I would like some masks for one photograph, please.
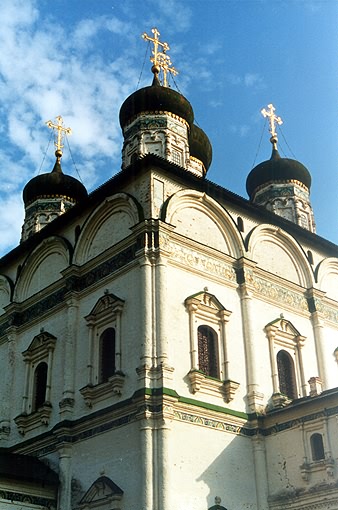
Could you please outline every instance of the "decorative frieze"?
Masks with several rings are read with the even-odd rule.
[[[0,500],[9,501],[5,505],[10,505],[14,504],[16,507],[16,503],[22,503],[26,509],[28,504],[36,506],[35,505],[41,508],[45,508],[49,510],[55,510],[57,506],[57,503],[55,499],[48,498],[20,492],[14,492],[6,490],[0,490]]]
[[[238,425],[224,421],[220,420],[213,419],[190,413],[177,410],[174,410],[174,416],[177,420],[191,423],[222,431],[230,432],[237,435],[241,434],[242,435],[249,436],[253,435],[253,431],[251,429]]]
[[[255,274],[251,268],[245,268],[244,272],[245,276],[245,282],[250,285],[251,285],[255,293],[262,297],[286,306],[293,310],[308,311],[308,304],[305,295],[301,292],[297,292],[287,288],[274,282],[269,281]]]
[[[320,312],[325,320],[338,324],[338,309],[334,308],[334,307],[324,303],[322,299],[315,297],[314,300],[315,307],[316,311]]]
[[[166,244],[166,248],[169,253],[169,258],[174,261],[179,263],[186,267],[188,267],[216,276],[236,284],[236,274],[234,268],[229,264],[225,262],[221,262],[215,258],[207,256],[189,248],[181,246],[175,243],[167,241]],[[162,244],[166,241],[162,240]]]

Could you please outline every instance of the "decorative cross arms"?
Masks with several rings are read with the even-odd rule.
[[[153,43],[154,47],[152,51],[153,56],[149,59],[153,64],[153,72],[158,73],[161,69],[163,73],[163,85],[166,86],[168,85],[167,78],[167,73],[169,72],[173,75],[177,75],[178,71],[173,67],[170,57],[165,53],[170,50],[168,43],[160,41],[159,38],[160,33],[157,28],[153,28],[152,31],[154,37],[149,36],[146,32],[141,35],[143,39]],[[159,46],[163,50],[159,52]]]
[[[271,135],[271,139],[270,139],[272,143],[276,143],[277,141],[276,125],[278,124],[279,125],[283,124],[281,117],[276,116],[274,112],[275,112],[275,108],[272,104],[267,105],[268,111],[264,108],[260,111],[264,118],[268,117],[269,123],[270,128],[269,129]]]
[[[54,123],[50,120],[46,122],[46,125],[50,128],[54,130],[55,135],[55,139],[54,144],[56,148],[56,150],[55,155],[59,158],[61,158],[62,154],[62,148],[64,147],[63,142],[63,138],[65,134],[69,134],[68,135],[72,134],[72,132],[71,128],[67,128],[63,126],[63,119],[60,115],[56,117],[57,124]]]

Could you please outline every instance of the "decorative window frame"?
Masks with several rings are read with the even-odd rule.
[[[326,416],[312,422],[304,423],[302,425],[302,438],[304,454],[302,466],[300,465],[301,476],[307,483],[310,479],[312,474],[316,472],[322,472],[327,475],[329,479],[333,479],[335,472],[335,461],[332,456],[329,439],[328,420]],[[317,460],[313,460],[312,456],[311,437],[315,434],[320,434],[322,437],[324,452],[324,458]]]
[[[123,388],[125,376],[122,371],[121,358],[121,317],[124,305],[124,301],[113,294],[106,292],[97,302],[89,315],[85,317],[89,329],[88,362],[87,385],[80,390],[87,406],[91,408],[95,404],[113,395],[120,396]],[[115,328],[115,373],[105,382],[99,383],[99,340],[103,332],[109,328]]]
[[[188,376],[192,393],[199,392],[215,396],[222,396],[227,403],[233,400],[236,391],[240,384],[231,380],[229,376],[229,361],[227,352],[226,331],[226,325],[231,315],[230,311],[226,310],[216,297],[208,292],[206,288],[202,291],[189,297],[185,300],[185,306],[189,314],[190,352],[190,358],[191,366]],[[198,327],[205,325],[210,327],[217,333],[217,344],[219,368],[219,378],[214,378],[207,375],[199,369],[198,358]]]
[[[279,381],[277,363],[277,355],[280,350],[285,350],[291,357],[294,363],[296,389],[298,397],[305,397],[307,394],[307,385],[305,381],[302,355],[302,351],[306,338],[300,334],[290,321],[281,317],[264,326],[269,342],[270,360],[273,390],[272,401],[273,408],[281,408],[287,405],[291,402],[290,398],[281,392],[279,386]]]
[[[41,425],[49,426],[52,409],[51,398],[51,386],[52,376],[53,358],[56,342],[56,337],[46,331],[42,328],[39,334],[35,336],[27,350],[22,353],[25,364],[26,365],[24,390],[22,408],[22,413],[14,419],[18,429],[19,433],[23,435]],[[34,386],[35,372],[36,368],[41,362],[45,362],[48,366],[46,387],[45,402],[37,409],[33,411]]]

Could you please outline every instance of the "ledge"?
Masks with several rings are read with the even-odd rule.
[[[36,428],[41,425],[48,426],[50,421],[50,418],[52,410],[52,404],[49,402],[45,402],[38,410],[30,414],[26,414],[24,413],[16,417],[14,420],[18,428],[19,433],[22,435]]]
[[[121,396],[122,390],[124,384],[125,376],[122,372],[117,372],[109,378],[107,382],[101,383],[97,385],[88,385],[80,389],[80,394],[81,393],[85,401],[86,405],[90,408],[96,403],[109,397],[110,396]]]
[[[204,394],[207,394],[215,396],[221,396],[228,403],[233,400],[235,393],[239,386],[239,383],[229,380],[223,382],[219,379],[208,376],[200,370],[191,370],[188,374],[189,379],[192,393],[200,392]]]

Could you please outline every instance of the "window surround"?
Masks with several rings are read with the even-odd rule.
[[[207,287],[203,291],[195,294],[189,297],[185,300],[185,305],[189,315],[190,351],[190,360],[191,366],[188,376],[192,393],[200,392],[212,395],[223,396],[226,402],[232,401],[239,384],[229,378],[229,361],[227,353],[226,334],[226,324],[229,320],[231,312],[225,309],[216,297],[208,292]],[[199,368],[198,349],[198,328],[201,326],[207,326],[211,328],[216,332],[219,369],[219,378],[211,377],[202,372]]]
[[[40,333],[35,336],[27,350],[22,353],[24,361],[26,366],[24,391],[22,403],[22,413],[14,419],[20,434],[24,435],[28,431],[32,430],[41,425],[48,426],[52,410],[51,397],[51,386],[52,376],[53,354],[55,349],[56,337],[45,331],[42,327]],[[35,373],[36,369],[42,362],[47,364],[47,370],[46,389],[44,403],[34,410],[35,386]]]
[[[89,331],[87,385],[80,390],[87,406],[91,407],[98,402],[113,395],[119,396],[123,387],[125,377],[122,371],[121,360],[121,316],[125,301],[106,291],[104,295],[97,302],[89,315],[85,317]],[[99,342],[102,334],[111,327],[115,330],[115,372],[104,382],[100,382],[100,347]]]
[[[273,321],[265,326],[265,331],[267,335],[269,342],[270,361],[273,391],[272,400],[272,404],[274,408],[280,408],[290,403],[291,399],[280,391],[280,387],[277,364],[277,354],[282,350],[289,354],[293,362],[295,374],[295,381],[297,397],[305,397],[307,394],[307,386],[305,381],[302,355],[302,351],[306,338],[300,334],[290,321],[281,316],[280,318]]]
[[[328,421],[326,416],[313,422],[305,423],[302,424],[302,437],[304,453],[303,462],[300,468],[302,478],[307,482],[309,481],[312,473],[319,472],[324,472],[330,478],[334,477],[335,465],[335,461],[332,457],[329,440]],[[323,452],[323,458],[315,460],[313,458],[313,439],[315,435],[320,435],[322,440]]]

